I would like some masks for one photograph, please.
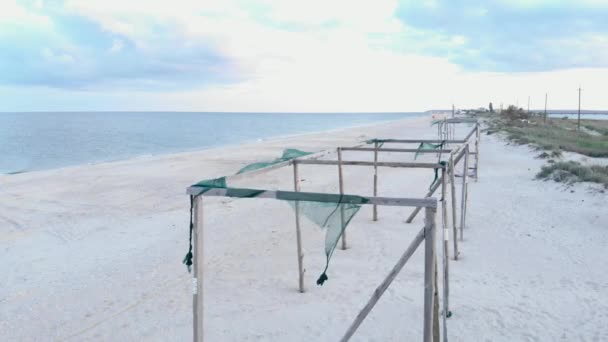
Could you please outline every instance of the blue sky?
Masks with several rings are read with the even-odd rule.
[[[601,90],[608,73],[608,1],[591,0],[571,1],[522,0],[484,1],[363,1],[252,1],[236,0],[214,1],[106,0],[102,2],[81,0],[27,1],[0,0],[0,110],[185,110],[258,111],[401,111],[456,106],[464,107],[485,105],[489,102],[523,104],[531,95],[538,105],[545,92],[550,92],[554,108],[574,107],[574,88],[583,85],[587,108],[608,108]]]

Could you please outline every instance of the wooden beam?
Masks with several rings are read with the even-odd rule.
[[[193,342],[204,342],[204,336],[203,322],[204,302],[204,249],[203,210],[203,199],[199,196],[194,198],[193,219],[193,234],[192,238],[193,242],[193,282],[192,286],[193,294]]]
[[[474,128],[466,135],[464,139],[466,143],[469,140],[472,135],[476,132],[479,125],[477,123]]]
[[[342,154],[341,152],[342,150],[339,146],[337,149],[337,155],[339,164],[338,165],[339,187],[339,191],[342,196],[344,193],[343,172],[342,167]],[[340,204],[341,224],[342,234],[341,241],[342,239],[341,249],[346,251],[347,247],[346,237],[345,224],[345,217],[344,206]]]
[[[380,162],[356,161],[341,161],[341,165],[358,166],[374,166],[383,167],[406,168],[421,168],[442,169],[446,167],[442,164],[434,163],[417,163],[395,162]],[[302,164],[317,165],[338,165],[338,161],[328,160],[294,160],[294,163]]]
[[[442,170],[441,182],[442,188],[442,233],[443,239],[442,243],[443,251],[442,255],[443,275],[443,315],[444,325],[447,318],[447,314],[449,311],[449,237],[450,233],[447,224],[447,210],[446,203],[447,199],[446,192],[446,171]]]
[[[271,198],[283,200],[320,202],[329,203],[338,203],[342,200],[345,203],[350,203],[347,198],[359,198],[363,200],[354,204],[366,205],[397,206],[437,208],[437,200],[434,198],[412,198],[390,197],[370,197],[348,194],[341,195],[339,194],[321,193],[268,190],[241,188],[213,188],[197,186],[192,186],[188,188],[188,194],[195,196],[214,196],[223,197],[244,198],[239,194],[246,193],[255,193],[255,195],[247,198]]]
[[[425,211],[425,229],[424,227],[425,248],[424,291],[424,314],[423,337],[423,342],[438,342],[433,338],[435,325],[437,318],[435,306],[437,300],[436,285],[435,287],[436,279],[435,239],[436,227],[436,209],[428,208]]]
[[[390,148],[378,148],[377,151],[380,152],[391,152],[414,153],[449,153],[453,151],[450,149],[440,149],[430,150],[412,149]],[[342,151],[361,151],[361,152],[365,151],[372,152],[377,150],[374,148],[360,147],[341,147]]]
[[[463,143],[467,141],[463,139],[450,140],[432,139],[375,139],[377,140],[386,143],[431,143],[438,144],[443,142],[448,143]]]
[[[301,238],[300,220],[299,209],[299,203],[297,200],[295,203],[295,221],[296,229],[297,251],[298,273],[298,284],[299,292],[302,293],[305,291],[304,286],[304,277],[303,260],[303,256]],[[294,163],[293,165],[294,183],[294,191],[299,193],[300,189],[300,181],[298,171],[298,165]]]
[[[425,197],[426,198],[430,198],[439,187],[443,181],[443,179],[438,179],[438,180],[430,189],[427,193]],[[418,213],[422,208],[421,207],[417,207],[410,215],[406,221],[406,223],[411,223],[412,221]]]
[[[457,235],[456,201],[456,197],[454,167],[455,167],[453,153],[450,156],[450,163],[449,174],[451,187],[450,188],[451,196],[452,218],[453,241],[454,255],[454,260],[458,260],[459,255]]]
[[[442,179],[438,179],[438,180],[433,186],[427,193],[425,197],[426,198],[431,197],[434,193],[439,187],[442,181]],[[406,223],[411,223],[413,220],[417,215],[421,209],[422,208],[418,207],[412,212],[406,221]],[[457,156],[454,161],[454,164],[457,165],[460,160],[461,160],[465,153],[465,149],[462,149]],[[468,147],[468,144],[465,145]]]
[[[375,148],[374,155],[374,169],[373,190],[373,196],[376,197],[378,192],[377,190],[378,188],[378,149],[379,145],[377,141],[375,144],[374,150]],[[373,207],[373,221],[377,221],[378,220],[377,211],[377,207],[375,204]]]
[[[349,327],[340,341],[345,342],[350,339],[375,305],[389,286],[399,273],[416,250],[423,240],[425,240],[425,234],[429,234],[426,228],[422,228],[399,259],[397,263],[385,278],[380,285],[376,288],[368,302],[358,314],[353,322]]]
[[[463,232],[465,225],[465,218],[466,196],[466,186],[468,179],[468,171],[469,149],[468,144],[465,149],[465,157],[463,165],[463,180],[461,194],[461,202],[460,233],[460,238],[463,242]]]

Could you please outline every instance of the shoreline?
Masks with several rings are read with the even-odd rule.
[[[421,118],[430,117],[430,114],[424,113],[403,113],[412,116],[393,120],[385,120],[371,123],[357,124],[342,127],[310,132],[289,134],[272,136],[265,138],[260,138],[253,140],[245,140],[237,142],[219,145],[213,145],[206,147],[198,147],[172,152],[148,153],[130,157],[105,160],[91,162],[44,169],[32,170],[20,170],[3,173],[0,173],[0,178],[33,173],[56,171],[75,168],[94,167],[100,165],[129,162],[130,161],[145,161],[149,159],[162,158],[187,154],[198,153],[225,148],[233,148],[244,145],[256,144],[268,142],[272,143],[278,140],[282,140],[321,134],[338,133],[352,129],[367,128],[372,128],[376,126],[392,123],[398,123],[405,120],[411,120]]]

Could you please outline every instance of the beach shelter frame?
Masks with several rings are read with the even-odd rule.
[[[449,168],[447,173],[451,187],[452,216],[454,253],[455,261],[458,257],[458,251],[457,232],[455,174],[455,169],[462,158],[465,157],[462,174],[463,179],[461,193],[460,224],[460,240],[463,241],[464,228],[466,221],[466,215],[468,183],[469,158],[471,154],[475,155],[474,178],[477,179],[478,175],[480,135],[480,127],[476,119],[465,119],[457,118],[444,121],[453,125],[457,123],[476,123],[473,128],[464,139],[441,140],[429,139],[373,139],[374,148],[360,146],[350,147],[337,147],[340,193],[344,192],[342,165],[348,165],[342,162],[342,151],[349,151],[374,152],[373,196],[378,196],[378,166],[389,166],[394,163],[379,163],[379,152],[420,153],[449,153]],[[460,144],[454,148],[447,148],[428,150],[409,148],[384,148],[380,147],[379,141],[383,143],[401,143],[414,144],[427,143],[455,143]],[[445,188],[442,184],[445,178],[443,172],[441,177],[431,188],[425,197],[431,197],[437,189],[442,185],[442,194],[441,198],[445,198],[446,193]],[[400,163],[397,167],[426,167],[425,163]],[[416,208],[405,222],[411,223],[421,208]],[[475,133],[475,152],[470,152],[470,139]],[[377,206],[373,206],[373,222],[378,220]],[[328,164],[327,161],[307,161],[306,164]],[[346,249],[346,239],[343,235],[342,242],[342,249]]]
[[[351,147],[342,147],[337,149],[338,160],[316,160],[332,151],[324,151],[301,158],[296,158],[254,171],[229,177],[233,179],[246,175],[265,172],[292,164],[294,173],[294,192],[247,189],[239,190],[261,192],[257,197],[285,199],[285,195],[296,202],[296,229],[300,293],[304,292],[303,275],[303,258],[299,223],[298,202],[320,196],[334,196],[334,202],[348,195],[344,194],[342,171],[342,165],[374,166],[374,197],[366,197],[374,208],[373,212],[374,220],[377,220],[377,205],[396,205],[417,207],[408,220],[408,224],[421,209],[425,208],[425,226],[417,236],[390,273],[376,290],[372,297],[345,334],[342,341],[347,341],[353,334],[386,289],[422,241],[426,239],[425,274],[425,318],[424,341],[438,341],[438,324],[428,322],[437,319],[437,298],[432,299],[429,304],[427,293],[428,287],[427,276],[429,241],[427,233],[432,225],[432,240],[435,241],[435,219],[437,200],[431,197],[441,183],[443,199],[445,199],[446,187],[446,169],[452,184],[453,225],[454,233],[454,254],[457,259],[454,175],[454,168],[465,155],[461,213],[461,240],[466,214],[466,179],[468,172],[469,146],[468,139],[476,132],[476,156],[475,177],[477,177],[479,142],[479,123],[463,140],[397,139],[383,139],[384,142],[401,143],[420,143],[424,142],[437,143],[444,142],[462,144],[453,149],[446,149],[426,151],[415,149],[400,149],[380,148],[376,141],[374,149],[362,147],[363,145]],[[377,167],[432,168],[441,170],[441,177],[424,199],[377,197]],[[193,312],[194,316],[193,327],[195,341],[202,341],[202,301],[202,196],[231,196],[227,188],[210,188],[202,192],[201,187],[193,186],[188,189],[188,194],[194,197],[194,228],[193,233],[194,245]],[[327,194],[300,192],[298,164],[338,165],[340,194]],[[450,153],[449,167],[435,163],[410,163],[378,162],[378,152]],[[443,336],[447,338],[446,321],[448,312],[448,296],[449,290],[447,252],[448,231],[444,225],[443,295]],[[374,151],[374,162],[356,161],[343,161],[341,151]],[[436,290],[436,259],[433,241],[432,258],[433,268],[432,287]],[[445,201],[442,201],[442,222],[447,225],[447,214]],[[433,306],[435,315],[427,321],[427,304]],[[342,249],[346,249],[346,240],[343,234]],[[431,205],[423,199],[433,200],[435,205]],[[198,260],[198,251],[201,251],[201,261]],[[429,219],[432,215],[432,224],[429,224]],[[438,293],[433,290],[434,296]],[[458,155],[454,158],[456,151]]]
[[[365,197],[364,205],[376,205],[421,207],[425,208],[425,225],[419,232],[388,275],[377,288],[368,302],[348,329],[341,341],[348,341],[407,262],[424,240],[425,242],[424,299],[423,341],[428,342],[439,341],[438,305],[436,270],[436,255],[435,246],[437,198],[422,198]],[[231,189],[190,186],[187,193],[194,197],[193,210],[193,281],[192,287],[193,297],[193,341],[198,342],[204,341],[203,309],[204,301],[204,289],[203,285],[204,273],[203,260],[204,256],[203,239],[204,234],[203,217],[203,197],[209,196],[232,197],[241,197],[234,194],[254,192],[258,193],[255,198],[271,198],[298,201],[320,201],[336,203],[341,203],[346,198],[361,198],[361,196],[353,195],[318,193],[291,191],[281,191],[250,189]]]

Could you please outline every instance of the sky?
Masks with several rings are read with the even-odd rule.
[[[389,0],[383,1],[303,0],[173,0],[34,0],[30,1],[0,0],[0,111],[131,111],[358,112],[397,112],[447,108],[466,108],[517,104],[526,109],[529,96],[532,108],[542,108],[547,92],[549,109],[577,108],[578,88],[582,86],[582,108],[608,110],[608,0],[551,1],[547,0]]]

